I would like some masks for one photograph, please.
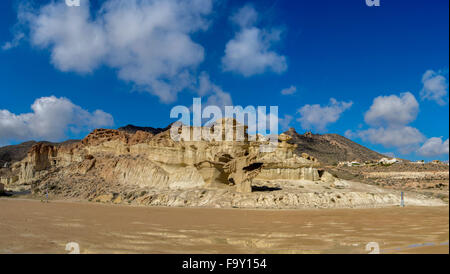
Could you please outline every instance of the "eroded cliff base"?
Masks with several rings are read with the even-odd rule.
[[[374,186],[367,185],[362,183],[339,180],[332,183],[315,182],[302,180],[289,181],[283,180],[267,182],[263,181],[255,181],[252,187],[253,191],[249,193],[240,193],[228,188],[219,189],[213,188],[168,189],[160,190],[149,187],[131,186],[119,183],[113,184],[103,181],[97,181],[93,178],[88,181],[83,178],[63,182],[55,178],[33,189],[33,197],[39,199],[46,199],[46,193],[49,192],[49,199],[64,200],[79,200],[110,204],[119,204],[143,206],[186,207],[229,208],[288,209],[329,208],[360,208],[397,207],[401,205],[401,195],[399,191],[387,190]],[[407,192],[405,196],[405,206],[446,206],[445,202],[419,193]]]

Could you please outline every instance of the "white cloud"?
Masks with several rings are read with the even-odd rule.
[[[416,149],[416,146],[425,140],[425,136],[417,129],[409,126],[399,126],[401,127],[375,128],[370,128],[366,130],[359,131],[355,134],[359,137],[365,141],[368,141],[373,144],[380,144],[386,147],[392,147],[399,148],[403,153],[407,153],[412,151]]]
[[[199,86],[197,92],[200,96],[204,96],[209,95],[206,102],[205,106],[217,106],[223,110],[225,106],[232,106],[233,104],[232,99],[230,94],[222,90],[222,88],[211,82],[209,75],[205,72],[202,72],[199,77]]]
[[[297,119],[301,124],[302,128],[310,130],[313,128],[320,132],[325,132],[328,124],[334,123],[340,118],[341,114],[352,106],[354,102],[340,102],[331,97],[329,105],[325,106],[320,106],[319,104],[311,105],[306,105],[299,109],[298,112],[301,117]]]
[[[355,132],[349,129],[350,130],[347,130],[345,131],[344,136],[348,138],[348,139],[352,139],[358,137],[358,134]]]
[[[383,152],[385,153],[381,153],[381,154],[391,158],[396,158],[395,153],[391,152]]]
[[[399,95],[381,96],[375,98],[370,108],[365,114],[365,122],[371,127],[365,130],[359,130],[355,132],[349,130],[344,134],[349,138],[360,138],[373,144],[379,144],[391,148],[397,148],[401,153],[406,154],[416,150],[420,144],[427,138],[417,129],[407,125],[416,119],[419,112],[419,104],[413,94],[406,92]]]
[[[279,123],[281,127],[282,130],[286,130],[290,128],[290,125],[294,117],[290,115],[284,115],[284,118],[279,118]]]
[[[281,93],[283,95],[291,95],[297,92],[297,88],[294,86],[292,86],[288,88],[282,90]]]
[[[243,7],[236,13],[230,18],[232,22],[241,27],[242,28],[246,28],[254,26],[257,23],[258,19],[258,14],[254,8],[250,5],[247,5]]]
[[[53,141],[58,141],[66,137],[66,133],[69,131],[77,133],[83,130],[89,130],[100,127],[114,125],[113,118],[110,114],[106,113],[101,110],[97,110],[91,113],[65,98],[59,98],[52,96],[37,99],[31,106],[32,112],[23,114],[14,114],[7,110],[0,110],[0,142],[4,143],[14,140],[26,140],[35,139]]]
[[[372,126],[399,126],[408,124],[416,119],[419,111],[419,105],[413,94],[407,92],[401,94],[398,96],[394,95],[386,96],[380,96],[374,99],[373,103],[369,110],[365,115],[365,122]]]
[[[231,19],[235,24],[239,26],[239,30],[233,39],[226,44],[225,55],[222,59],[223,70],[235,72],[239,73],[247,77],[258,74],[261,74],[267,71],[272,71],[276,73],[281,73],[287,70],[287,65],[285,56],[280,55],[271,49],[274,43],[280,40],[281,31],[275,29],[271,30],[261,29],[255,26],[258,18],[258,14],[253,7],[247,5],[240,9]]]
[[[67,7],[64,2],[56,3],[53,2],[42,7],[38,10],[19,10],[19,17],[24,18],[29,25],[32,44],[42,48],[49,48],[51,52],[51,61],[54,66],[62,71],[73,71],[81,73],[90,73],[100,65],[106,56],[108,48],[108,43],[105,31],[103,29],[101,24],[94,21],[91,17],[89,7],[89,2],[82,2],[80,7],[74,8]]]
[[[190,35],[208,28],[209,24],[205,17],[212,12],[212,0],[109,0],[103,3],[100,9],[92,14],[88,1],[82,0],[80,7],[75,8],[66,6],[64,1],[52,2],[36,10],[20,9],[18,17],[29,28],[31,44],[43,48],[48,48],[51,52],[51,62],[57,68],[63,71],[74,71],[80,73],[91,73],[100,66],[105,65],[116,70],[120,79],[134,84],[139,88],[147,91],[157,96],[164,102],[173,102],[180,91],[191,86],[196,80],[195,69],[204,59],[204,48],[192,40]]]
[[[422,99],[432,100],[442,106],[447,104],[445,97],[447,96],[448,92],[449,84],[448,86],[448,81],[444,75],[444,74],[438,72],[438,73],[432,70],[427,70],[422,78],[423,87],[420,93]]]
[[[230,94],[221,90],[218,90],[213,93],[215,94],[210,95],[207,100],[206,105],[207,106],[213,105],[223,109],[226,106],[230,106],[234,103],[232,103],[232,99]]]
[[[428,139],[417,151],[417,153],[423,156],[430,157],[442,155],[449,154],[449,138],[445,141],[443,141],[442,137],[438,138],[439,137],[435,137]]]
[[[16,32],[14,35],[14,36],[13,40],[9,42],[5,42],[2,47],[2,50],[7,51],[5,50],[9,50],[18,46],[23,38],[25,37],[25,34],[22,32]]]

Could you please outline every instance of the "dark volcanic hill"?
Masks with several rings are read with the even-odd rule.
[[[131,125],[129,125],[122,127],[118,128],[119,131],[123,131],[125,132],[134,134],[135,133],[138,131],[142,131],[154,134],[154,135],[158,134],[167,130],[172,126],[170,125],[165,128],[159,128],[147,127],[143,127]]]
[[[322,135],[307,133],[302,135],[296,132],[293,128],[284,133],[293,137],[289,142],[290,143],[298,144],[297,153],[307,153],[316,158],[321,162],[325,164],[332,165],[342,161],[357,161],[362,162],[372,160],[378,160],[386,156],[371,150],[348,139],[338,134],[328,134]]]

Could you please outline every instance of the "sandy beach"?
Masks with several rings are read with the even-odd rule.
[[[218,253],[280,253],[284,254],[301,253],[368,253],[365,246],[370,242],[377,242],[381,253],[449,253],[449,207],[420,207],[365,209],[277,210],[262,210],[136,207],[60,201],[43,202],[34,200],[16,199],[0,199],[0,253],[69,253],[65,250],[67,242],[79,243],[80,253],[195,253],[199,254]]]

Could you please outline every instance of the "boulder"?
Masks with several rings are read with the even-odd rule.
[[[334,176],[330,173],[326,171],[324,171],[321,176],[321,181],[328,183],[332,183],[336,181],[336,177]]]

